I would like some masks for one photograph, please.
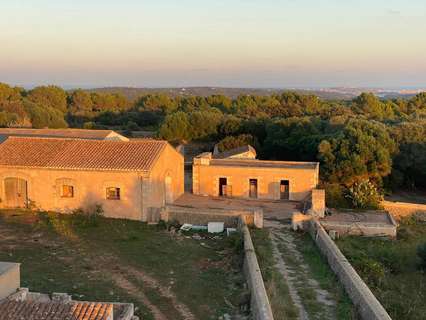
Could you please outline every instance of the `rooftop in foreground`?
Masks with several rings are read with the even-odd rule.
[[[68,320],[109,320],[113,319],[113,305],[108,303],[78,302],[63,303],[57,302],[20,301],[6,300],[0,302],[0,319],[15,320]]]
[[[12,136],[7,138],[4,142],[0,143],[0,166],[34,168],[81,170],[144,171],[149,171],[153,166],[157,158],[167,145],[166,141],[155,140],[151,139],[144,139],[133,141],[116,141],[55,138],[25,137],[16,137]]]

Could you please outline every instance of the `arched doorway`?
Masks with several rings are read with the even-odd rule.
[[[173,202],[173,198],[172,181],[172,177],[168,175],[165,178],[165,200],[166,204],[170,204]]]
[[[5,194],[5,207],[14,208],[26,208],[28,204],[27,187],[27,181],[23,179],[19,178],[10,177],[4,179]]]

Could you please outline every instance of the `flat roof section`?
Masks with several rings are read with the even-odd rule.
[[[320,163],[317,162],[302,162],[280,161],[257,160],[255,159],[251,160],[245,159],[240,160],[234,159],[210,159],[210,165],[215,166],[240,167],[248,167],[271,168],[304,169],[316,169]]]
[[[0,262],[0,275],[6,272],[11,269],[15,268],[15,267],[20,265],[19,263],[5,262]]]

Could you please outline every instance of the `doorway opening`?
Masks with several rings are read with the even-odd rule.
[[[256,179],[250,179],[249,182],[249,197],[252,198],[257,198],[258,196],[258,180]]]
[[[219,196],[227,196],[227,178],[219,178]]]
[[[11,208],[25,208],[28,206],[27,185],[27,181],[23,179],[19,178],[7,178],[4,180],[5,190],[5,206]]]
[[[283,200],[289,200],[289,181],[287,180],[281,180],[280,183],[280,199]]]

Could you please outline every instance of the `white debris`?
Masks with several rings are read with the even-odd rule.
[[[180,230],[185,231],[190,231],[192,229],[193,225],[192,224],[188,224],[186,223],[182,225],[180,229]]]
[[[224,231],[224,222],[209,222],[208,225],[208,232],[211,233],[220,233]]]
[[[228,236],[232,233],[236,232],[238,230],[235,228],[226,228],[227,236]]]

